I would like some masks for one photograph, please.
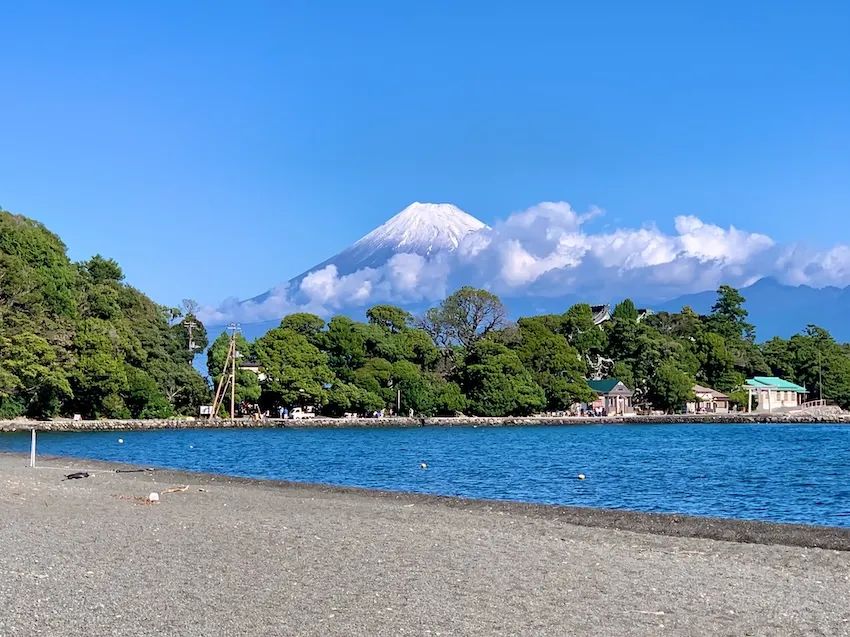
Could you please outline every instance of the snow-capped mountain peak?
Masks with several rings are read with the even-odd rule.
[[[333,267],[333,276],[343,276],[367,269],[383,268],[396,254],[413,254],[429,258],[438,254],[455,251],[467,235],[489,227],[484,223],[453,205],[414,202],[380,226],[334,256],[302,273],[288,282],[288,289],[296,296],[303,280],[309,275]],[[254,304],[262,303],[271,296],[272,290],[247,301]]]
[[[432,253],[455,250],[463,238],[470,233],[486,228],[485,224],[451,204],[438,204],[414,202],[389,220],[353,244],[351,248],[361,248],[369,246],[394,249],[401,252],[413,252],[424,256]]]

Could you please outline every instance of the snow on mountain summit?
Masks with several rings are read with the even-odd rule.
[[[461,240],[470,233],[486,228],[485,224],[451,204],[437,204],[415,202],[352,245],[350,249],[369,246],[386,248],[391,246],[398,252],[416,253],[423,256],[442,251],[451,251],[457,248]]]
[[[426,256],[455,250],[463,238],[473,232],[486,228],[485,224],[451,204],[436,204],[415,202],[341,252],[292,280],[291,285],[298,282],[311,272],[322,269],[329,265],[334,265],[339,275],[349,274],[367,267],[372,268],[382,267],[394,254],[410,253]]]
[[[302,273],[289,281],[289,290],[296,292],[307,275],[334,265],[336,276],[344,276],[369,268],[375,269],[384,266],[394,255],[408,253],[426,257],[454,251],[467,235],[489,227],[484,223],[453,205],[414,202],[389,220],[334,256]],[[261,303],[270,297],[271,291],[248,300],[253,303]]]

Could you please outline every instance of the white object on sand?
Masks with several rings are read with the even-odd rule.
[[[149,495],[148,500],[151,502],[158,502],[160,498],[159,499],[159,494],[155,492],[151,492]]]

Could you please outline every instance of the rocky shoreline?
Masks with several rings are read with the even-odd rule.
[[[78,421],[68,420],[38,421],[26,420],[0,421],[0,432],[9,432],[30,430],[63,432],[78,431],[118,431],[178,429],[232,428],[359,428],[422,427],[471,427],[527,426],[606,425],[639,424],[756,424],[771,423],[794,424],[850,424],[850,415],[808,413],[802,414],[739,414],[642,415],[611,417],[511,417],[506,418],[464,417],[411,418],[403,417],[344,419],[321,418],[298,420],[267,419],[257,422],[250,419],[224,420],[188,419],[124,420],[88,420]]]

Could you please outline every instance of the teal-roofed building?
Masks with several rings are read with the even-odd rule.
[[[748,411],[753,411],[753,398],[757,398],[757,405],[754,411],[761,412],[784,411],[799,408],[805,401],[808,391],[804,387],[777,377],[766,377],[758,376],[745,381],[745,387],[748,392]]]
[[[632,401],[633,397],[633,392],[623,383],[617,379],[603,379],[601,380],[591,380],[587,381],[589,387],[598,394],[598,399],[592,405],[593,409],[600,412],[603,410],[610,415],[621,415],[634,413],[634,409]]]

